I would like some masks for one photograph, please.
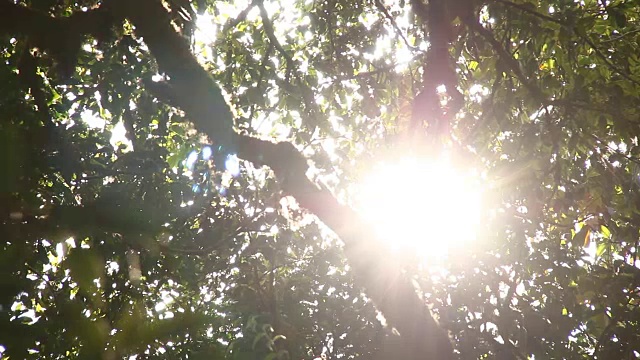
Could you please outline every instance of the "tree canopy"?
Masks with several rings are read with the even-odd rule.
[[[640,4],[633,0],[400,0],[222,0],[0,0],[0,355],[5,359],[640,359],[640,143]],[[373,168],[405,161],[414,165],[393,172],[363,195],[364,181]],[[436,159],[446,161],[455,176],[438,182],[430,181],[446,172],[436,167],[419,176],[410,170]],[[436,257],[421,256],[464,235],[472,239]],[[453,177],[471,173],[479,202]],[[374,207],[380,212],[374,221],[364,215]]]

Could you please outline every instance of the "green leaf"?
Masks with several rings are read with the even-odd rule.
[[[606,242],[602,242],[598,244],[596,251],[596,255],[597,257],[601,257],[607,250],[609,247],[609,246]]]
[[[572,240],[572,243],[577,246],[581,246],[586,247],[589,245],[590,240],[591,230],[589,226],[585,225],[583,225],[581,229],[574,236]]]
[[[77,282],[81,289],[88,291],[91,289],[96,288],[92,281],[102,279],[105,274],[105,263],[99,251],[92,249],[77,248],[71,250],[66,261],[70,270],[72,279]]]

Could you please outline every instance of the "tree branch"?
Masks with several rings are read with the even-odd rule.
[[[174,102],[187,113],[189,118],[200,132],[207,135],[216,146],[218,151],[213,155],[217,165],[224,164],[224,155],[237,152],[237,135],[233,129],[233,115],[222,94],[221,90],[215,83],[207,71],[202,67],[191,53],[189,43],[172,27],[170,15],[159,1],[147,0],[134,2],[122,0],[112,0],[108,3],[114,4],[114,9],[120,16],[128,18],[134,24],[136,33],[143,38],[151,53],[156,59],[161,70],[169,76],[170,91]]]
[[[111,0],[105,3],[113,6],[113,10],[118,17],[128,18],[134,24],[136,33],[142,37],[161,68],[168,76],[173,103],[185,112],[198,130],[222,146],[235,146],[240,157],[257,165],[268,165],[282,181],[283,190],[296,198],[300,205],[313,213],[344,241],[346,253],[356,276],[387,320],[401,335],[406,348],[411,355],[406,359],[440,359],[449,360],[454,358],[453,349],[446,332],[440,328],[427,307],[419,298],[411,282],[402,275],[400,264],[389,261],[387,254],[369,242],[377,236],[355,211],[339,203],[329,190],[318,187],[306,177],[307,161],[291,143],[275,143],[237,134],[233,130],[233,116],[223,97],[220,89],[191,53],[188,42],[171,27],[169,15],[160,2],[155,0],[141,0],[134,2],[126,0]],[[3,9],[18,12],[27,17],[36,17],[34,11],[10,3],[0,3],[0,14]],[[19,27],[22,32],[38,31],[26,26],[18,25],[19,21],[15,21],[11,27]],[[85,24],[87,28],[79,27],[75,29],[81,34],[90,33],[91,24]],[[7,32],[8,25],[1,24],[0,32]],[[52,24],[57,20],[48,18]]]
[[[381,249],[371,245],[368,241],[376,237],[368,226],[354,210],[339,203],[329,190],[319,188],[306,177],[306,159],[289,143],[274,143],[249,137],[240,137],[239,156],[258,165],[267,164],[283,182],[283,190],[296,198],[299,204],[313,213],[345,242],[347,257],[357,277],[386,319],[398,330],[407,346],[416,347],[410,353],[414,354],[414,358],[453,359],[453,351],[447,335],[438,325],[423,302],[418,298],[412,284],[402,275],[399,264],[389,262],[388,257]]]
[[[423,68],[423,84],[421,92],[414,97],[411,121],[411,129],[418,134],[423,128],[427,119],[430,134],[439,135],[449,135],[451,122],[456,114],[463,106],[464,97],[458,90],[458,78],[454,66],[455,62],[449,52],[450,42],[452,38],[452,18],[447,10],[449,5],[446,0],[430,0],[427,5],[421,0],[411,0],[412,10],[428,28],[429,46]],[[444,84],[449,101],[447,107],[441,106],[441,95],[437,89]]]
[[[263,23],[264,30],[270,42],[276,49],[285,59],[286,63],[286,70],[285,81],[289,83],[291,72],[295,70],[295,63],[290,55],[282,45],[276,37],[272,22],[268,15],[268,14],[261,0],[257,5],[260,11],[261,18]]]
[[[238,136],[238,156],[257,165],[268,165],[282,181],[283,190],[296,198],[300,205],[313,213],[328,226],[345,242],[347,256],[358,278],[389,322],[400,332],[408,346],[414,347],[414,358],[453,359],[453,350],[447,334],[439,327],[426,306],[418,297],[411,283],[402,275],[399,264],[388,264],[388,257],[379,249],[369,243],[375,236],[355,211],[339,203],[329,190],[319,188],[306,177],[307,161],[290,143],[274,143],[246,136]],[[192,56],[183,40],[176,34],[159,34],[158,28],[170,29],[165,17],[158,14],[163,11],[159,2],[151,0],[141,0],[130,8],[128,16],[143,36],[152,53],[160,64],[173,62],[172,57],[180,59],[181,66],[167,68],[167,74],[177,81],[181,76],[196,89],[218,88],[210,77],[202,75],[203,70]],[[175,100],[200,130],[211,137],[217,137],[215,127],[205,125],[211,121],[210,113],[202,113],[201,104],[190,99],[197,98],[206,103],[223,101],[219,93],[210,90],[199,93],[177,91]],[[143,34],[158,34],[153,37]]]
[[[394,18],[389,12],[389,11],[386,7],[381,0],[375,0],[375,4],[379,11],[381,11],[386,19],[390,22],[393,27],[395,31],[397,36],[400,37],[407,47],[408,49],[413,51],[417,49],[415,46],[411,45],[406,37],[398,25]]]
[[[477,22],[467,22],[466,24],[469,28],[475,31],[483,37],[489,43],[500,58],[508,67],[518,80],[530,93],[533,96],[540,102],[544,104],[548,104],[549,100],[545,97],[543,92],[534,84],[532,83],[522,71],[518,62],[513,57],[492,34],[490,30],[487,29]]]
[[[41,48],[52,56],[57,63],[56,67],[63,80],[74,74],[80,48],[86,35],[91,35],[100,41],[108,40],[112,35],[112,26],[120,20],[114,17],[108,6],[103,6],[83,12],[77,12],[68,17],[52,17],[46,14],[35,11],[7,0],[0,0],[0,34],[10,34],[18,36],[28,36],[30,45]]]
[[[568,24],[560,20],[538,12],[524,5],[511,2],[507,0],[496,0],[496,2],[515,8],[525,13],[539,18],[543,20],[555,23],[560,25],[566,29],[572,32],[581,39],[594,51],[595,55],[603,61],[607,67],[627,80],[635,84],[640,86],[640,81],[634,78],[628,73],[616,66],[596,45],[585,32],[580,31],[575,27]]]

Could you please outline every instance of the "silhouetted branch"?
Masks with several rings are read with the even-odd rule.
[[[415,347],[415,359],[426,357],[442,359],[452,359],[453,351],[448,336],[436,323],[425,304],[419,299],[411,283],[402,275],[398,264],[388,264],[388,257],[380,249],[370,246],[369,241],[375,236],[355,211],[339,203],[329,190],[318,187],[306,177],[307,161],[291,143],[275,143],[246,136],[239,136],[238,153],[239,157],[258,165],[268,165],[276,174],[282,183],[283,190],[296,198],[300,205],[313,213],[336,233],[345,243],[348,258],[363,286],[390,323],[397,329],[406,341],[407,346]],[[148,46],[160,64],[171,61],[163,57],[182,58],[182,63],[189,61],[190,65],[167,71],[171,78],[183,76],[193,82],[203,82],[207,84],[192,84],[195,89],[215,86],[210,77],[199,75],[203,68],[193,65],[195,60],[188,51],[188,47],[166,39],[169,35],[145,37]],[[128,16],[143,34],[153,32],[153,27],[165,27],[169,25],[158,24],[167,17],[155,13],[162,11],[160,3],[152,0],[142,0],[135,4],[142,10],[131,9],[132,13]],[[189,97],[201,98],[205,102],[218,101],[213,93],[205,93],[195,97],[193,92],[176,93],[175,100],[199,129],[211,137],[216,134],[209,133],[212,129],[202,125],[212,120],[210,114],[202,114]],[[156,16],[149,16],[150,11]]]
[[[262,2],[259,2],[257,5],[259,9],[265,32],[270,42],[276,49],[285,59],[286,63],[286,72],[285,81],[289,82],[290,78],[291,72],[295,70],[295,62],[276,37],[272,22],[269,18],[268,14]]]
[[[389,12],[383,3],[379,0],[375,0],[375,4],[377,8],[381,11],[387,20],[389,20],[394,29],[396,33],[403,41],[407,47],[412,50],[414,50],[417,48],[415,46],[411,45],[406,37],[402,32],[394,18]]]
[[[388,321],[401,335],[406,348],[411,356],[406,359],[453,359],[453,350],[447,334],[436,322],[426,305],[418,297],[412,284],[401,272],[400,264],[389,261],[387,254],[369,243],[376,236],[355,211],[339,202],[328,189],[320,188],[306,177],[307,161],[291,143],[276,143],[236,134],[232,127],[233,116],[221,93],[220,89],[191,53],[188,42],[171,25],[170,15],[158,0],[111,0],[105,3],[110,5],[117,18],[127,18],[134,24],[137,35],[142,37],[163,72],[167,74],[170,80],[165,88],[173,105],[183,110],[199,131],[217,142],[237,143],[239,157],[258,165],[268,165],[281,181],[284,192],[294,196],[301,206],[313,213],[344,241],[347,257],[358,279]],[[9,2],[0,4],[0,13],[7,9],[31,18],[30,23],[36,21],[48,21],[49,26],[54,27],[60,20],[43,16]],[[0,33],[18,29],[26,33],[40,31],[14,23],[0,25]],[[73,27],[82,36],[95,30],[92,24],[85,24],[86,27]],[[57,32],[56,37],[65,33]],[[49,46],[45,41],[42,46]]]

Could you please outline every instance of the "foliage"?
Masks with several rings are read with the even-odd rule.
[[[354,249],[348,246],[371,234],[366,229],[344,230],[335,225],[344,212],[334,198],[296,196],[301,210],[288,195],[307,194],[306,159],[312,166],[313,180],[348,202],[349,190],[366,167],[388,151],[404,150],[412,104],[430,70],[424,54],[433,28],[425,27],[416,3],[342,0],[273,2],[166,1],[166,10],[156,1],[0,1],[0,169],[0,342],[3,358],[145,358],[312,359],[323,354],[328,358],[421,358],[378,320],[378,310],[391,319],[390,301],[405,304],[403,296],[371,287],[371,281],[413,281],[426,302],[451,338],[456,357],[464,359],[640,359],[640,261],[637,257],[640,217],[639,113],[640,85],[640,6],[633,1],[495,0],[474,3],[476,22],[462,16],[453,20],[450,54],[456,61],[457,88],[465,97],[459,116],[451,120],[449,149],[468,163],[481,164],[491,188],[477,245],[454,256],[436,276],[406,256],[396,268],[362,242]],[[242,160],[237,172],[223,169],[225,156],[237,153]],[[278,148],[249,141],[258,137],[288,142],[294,147]],[[189,47],[201,65],[197,65],[175,47]],[[400,332],[403,338],[419,339],[425,334]]]

